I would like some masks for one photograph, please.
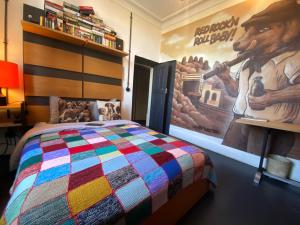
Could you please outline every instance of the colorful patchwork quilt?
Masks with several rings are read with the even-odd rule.
[[[16,178],[11,190],[12,194],[1,219],[0,224],[44,224],[130,224],[138,224],[162,206],[180,190],[200,179],[208,179],[214,183],[214,173],[211,161],[203,151],[194,146],[148,129],[137,124],[121,124],[107,127],[90,127],[79,129],[60,130],[30,137],[23,148]]]

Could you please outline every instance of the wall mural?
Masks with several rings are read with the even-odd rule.
[[[286,0],[276,1],[272,0],[258,1],[251,0],[239,4],[167,33],[163,35],[161,50],[163,59],[167,60],[172,59],[177,59],[176,75],[171,124],[223,139],[223,144],[253,153],[258,154],[257,150],[260,145],[258,136],[262,134],[262,129],[256,129],[233,122],[238,118],[244,117],[300,124],[300,7],[300,1],[292,0]],[[300,159],[300,136],[287,132],[272,132],[272,152],[294,158]],[[202,75],[211,72],[206,76]]]

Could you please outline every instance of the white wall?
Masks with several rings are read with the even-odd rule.
[[[22,31],[21,21],[23,16],[23,3],[28,4],[39,8],[43,8],[44,0],[9,0],[8,13],[8,60],[16,63],[19,65],[20,73],[20,80],[21,88],[16,90],[10,90],[9,95],[10,97],[9,102],[20,101],[24,100],[23,87],[23,62]],[[142,57],[157,61],[159,60],[160,46],[160,25],[146,16],[134,8],[133,15],[132,48],[130,83],[130,87],[132,91],[133,79],[134,55],[138,55]],[[124,41],[124,51],[129,52],[130,9],[119,3],[122,1],[112,0],[68,0],[68,2],[79,5],[90,5],[94,7],[96,14],[102,17],[107,24],[115,29]],[[124,65],[124,71],[123,88],[124,92],[122,106],[122,115],[124,119],[131,119],[132,92],[126,92],[125,90],[127,81],[128,65],[128,57],[125,57],[123,61]],[[0,49],[0,59],[3,59],[3,32],[4,17],[4,1],[0,1],[0,38],[1,42]]]

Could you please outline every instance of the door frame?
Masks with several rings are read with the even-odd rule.
[[[149,126],[150,114],[151,106],[152,88],[153,70],[154,67],[160,63],[141,57],[135,54],[134,65],[137,65],[149,68],[150,70],[149,89],[148,102],[146,120],[146,126]],[[131,120],[132,120],[134,116],[134,112],[133,107],[134,106],[135,94],[133,90],[132,93],[132,105],[131,116]],[[135,76],[133,72],[133,83],[134,81],[134,76]]]
[[[174,64],[172,67],[170,64],[170,68],[171,68],[169,71],[167,85],[166,103],[165,105],[164,122],[163,127],[164,125],[163,132],[165,134],[169,134],[170,124],[171,124],[172,110],[173,99],[174,87],[175,80],[176,66],[176,60],[172,60],[174,61],[167,61],[170,63]]]

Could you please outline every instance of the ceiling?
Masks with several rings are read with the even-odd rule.
[[[192,7],[201,2],[202,2],[207,0],[129,0],[129,1],[145,11],[150,14],[157,19],[161,21],[163,21],[171,17],[175,16],[185,10],[187,10]]]

